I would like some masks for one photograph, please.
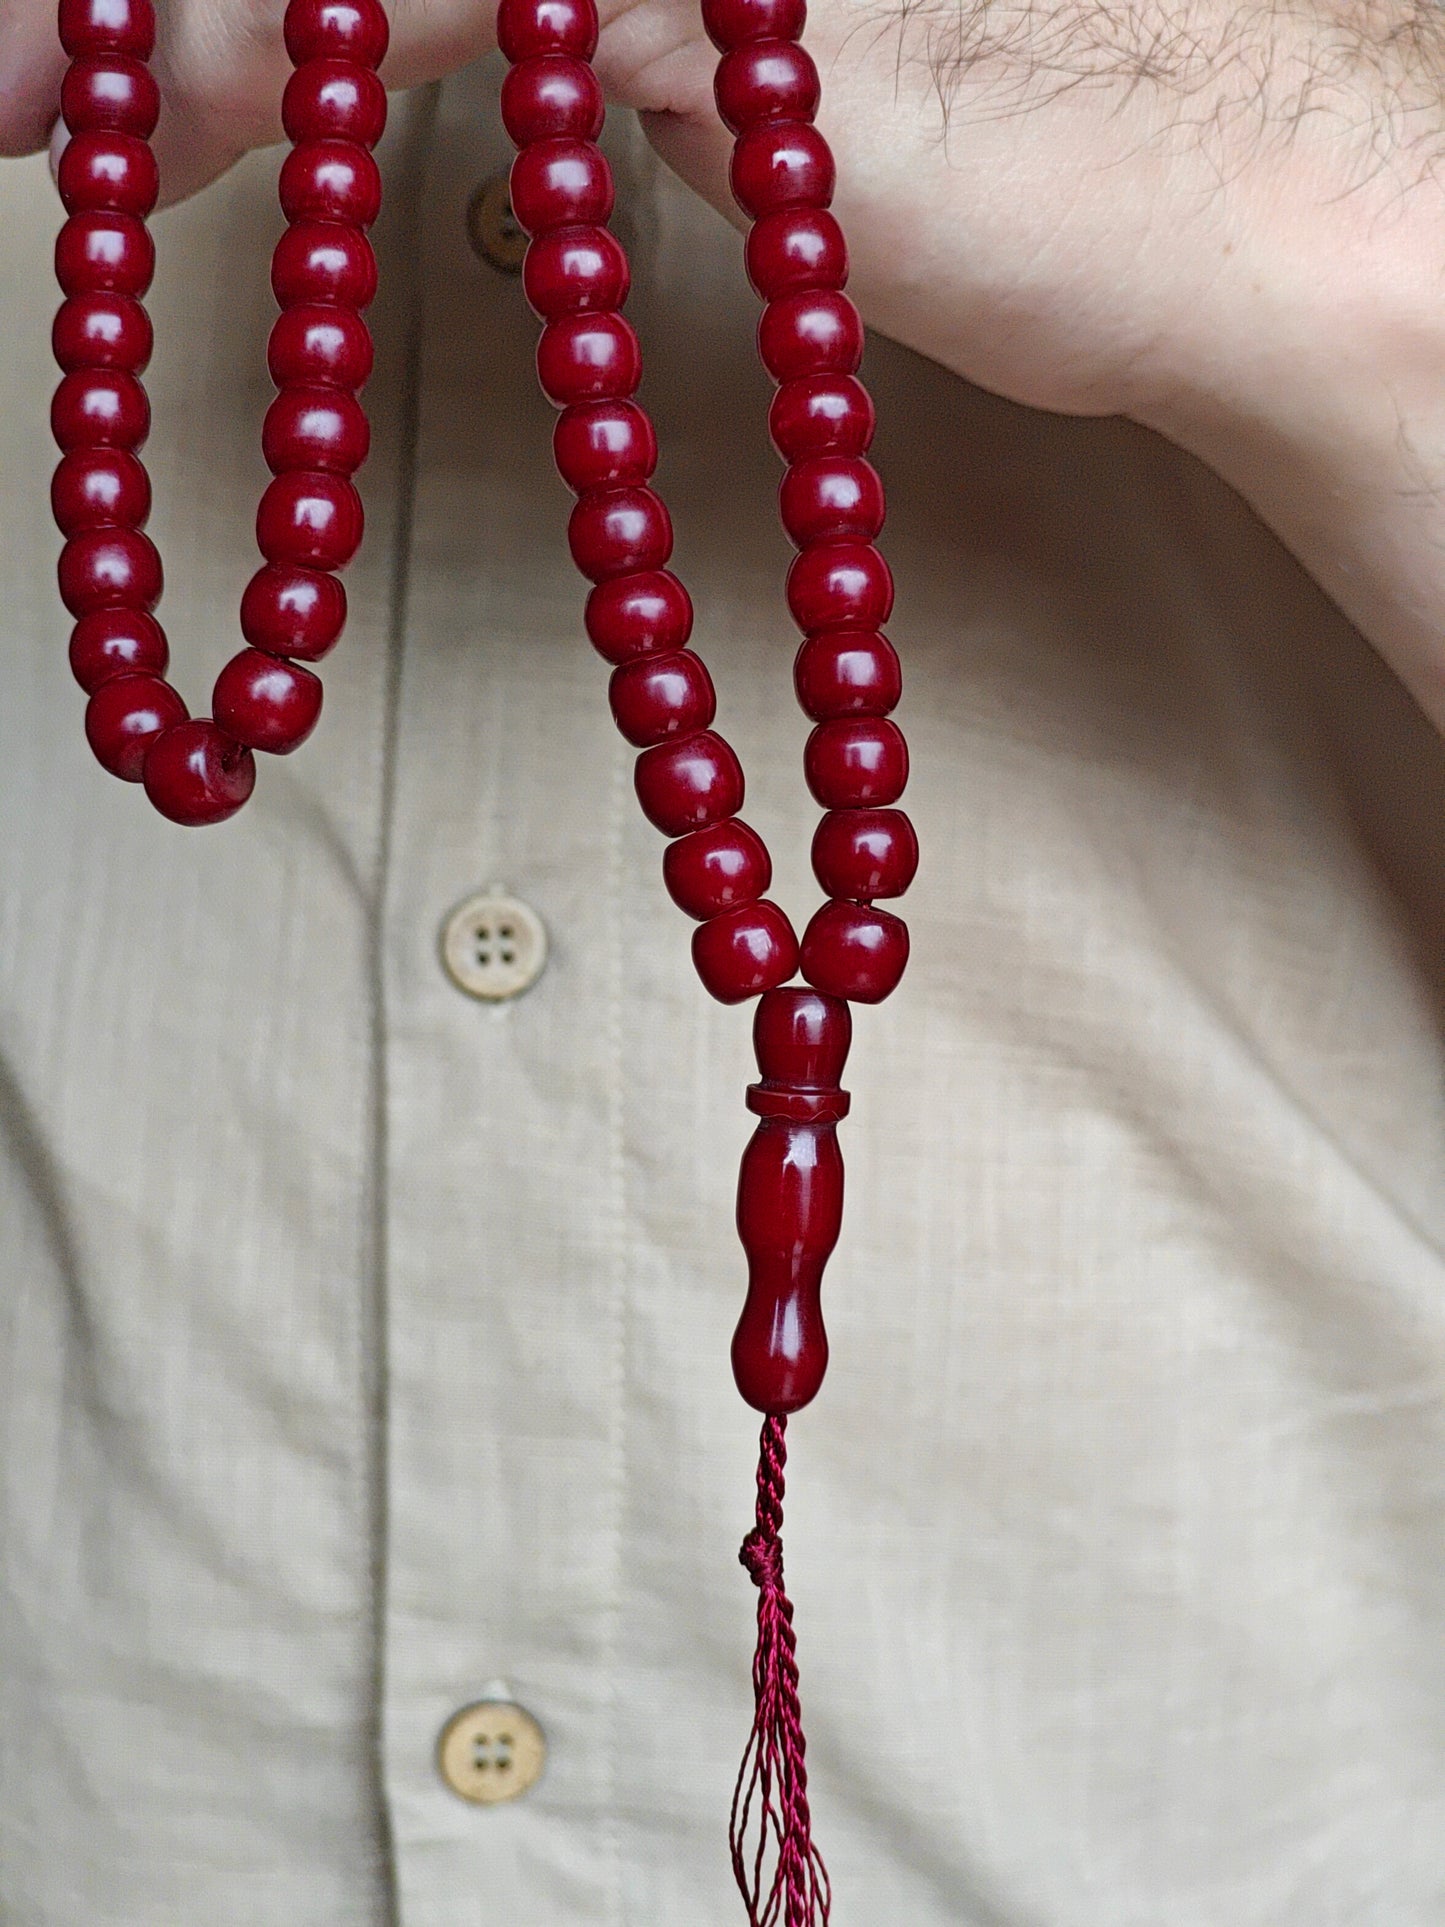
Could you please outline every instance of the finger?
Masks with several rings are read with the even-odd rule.
[[[7,0],[0,12],[0,156],[19,156],[45,148],[59,113],[59,89],[66,62],[57,34],[52,0]]]

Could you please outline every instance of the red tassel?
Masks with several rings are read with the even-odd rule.
[[[781,1535],[786,1455],[786,1416],[770,1413],[762,1426],[758,1472],[756,1525],[744,1541],[739,1556],[759,1590],[757,1643],[753,1665],[755,1717],[735,1786],[729,1836],[734,1873],[746,1907],[749,1927],[827,1927],[832,1891],[822,1858],[812,1841],[792,1604],[784,1587]],[[755,1802],[757,1838],[749,1845]],[[765,1871],[771,1856],[773,1870],[764,1890]]]

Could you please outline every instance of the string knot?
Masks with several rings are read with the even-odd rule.
[[[781,1542],[755,1527],[743,1540],[738,1557],[760,1592],[781,1592],[783,1581],[782,1550]]]

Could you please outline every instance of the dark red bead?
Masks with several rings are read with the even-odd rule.
[[[817,70],[807,51],[792,41],[747,42],[724,55],[715,73],[714,91],[721,118],[734,134],[758,123],[775,118],[811,123],[820,101],[820,85]]]
[[[763,897],[771,882],[771,862],[762,838],[741,820],[733,816],[669,842],[663,857],[664,883],[674,902],[690,917],[702,920]]]
[[[616,668],[609,682],[609,700],[615,722],[626,740],[640,748],[709,727],[716,712],[715,692],[705,664],[689,650],[662,655],[649,654]]]
[[[56,469],[51,484],[52,513],[62,533],[69,537],[84,531],[108,527],[139,528],[145,523],[151,506],[151,490],[144,466],[128,451],[106,448],[81,449],[68,453]]]
[[[737,1194],[737,1228],[749,1263],[747,1297],[732,1340],[731,1359],[736,1384],[745,1401],[769,1415],[786,1415],[806,1405],[820,1389],[828,1361],[828,1345],[821,1307],[821,1275],[842,1227],[843,1173],[835,1123],[763,1118],[744,1152]]]
[[[360,499],[351,483],[341,476],[317,472],[295,472],[275,477],[262,496],[257,513],[257,542],[268,562],[330,571],[344,566],[355,553],[363,534],[363,513]]]
[[[501,86],[501,116],[511,139],[519,146],[554,137],[594,141],[604,124],[604,103],[600,85],[589,64],[567,54],[546,54],[525,60],[510,68]]]
[[[69,297],[57,312],[51,333],[54,357],[65,372],[93,368],[115,368],[138,374],[149,362],[154,336],[148,316],[138,302],[125,295],[99,293]]]
[[[356,229],[334,223],[302,222],[288,228],[278,242],[272,262],[272,288],[282,308],[306,304],[334,304],[343,308],[364,309],[376,295],[377,273],[375,258],[366,236]]]
[[[621,307],[628,296],[630,281],[628,262],[620,243],[603,227],[558,229],[539,236],[528,248],[523,267],[523,289],[535,313],[548,320],[571,314],[596,311],[609,312]]]
[[[348,61],[370,69],[380,66],[389,42],[388,21],[378,0],[290,0],[285,12],[284,35],[286,48],[294,66],[320,59]]]
[[[376,162],[365,148],[351,141],[326,139],[305,142],[292,148],[283,163],[279,179],[279,198],[287,221],[333,222],[365,228],[374,222],[381,206],[381,180]]]
[[[100,211],[74,215],[64,224],[57,238],[55,259],[57,278],[66,295],[81,295],[104,291],[140,297],[150,285],[154,269],[154,242],[143,222],[131,215]]]
[[[860,899],[889,898],[904,894],[916,874],[919,853],[916,834],[907,815],[895,809],[844,809],[829,811],[821,820],[814,835],[811,854],[814,873],[822,889],[832,897]]]
[[[791,565],[787,580],[787,598],[795,620],[805,633],[835,628],[876,629],[888,620],[893,601],[892,577],[880,552],[869,544],[850,542],[821,545],[802,551]]]
[[[116,53],[147,61],[155,47],[155,17],[151,0],[62,0],[59,9],[59,34],[62,46],[72,58]]]
[[[619,664],[649,653],[683,649],[692,633],[693,611],[689,596],[679,579],[667,571],[649,571],[605,581],[596,586],[586,599],[585,624],[594,647],[608,662]]]
[[[328,653],[342,633],[348,609],[344,586],[332,575],[302,568],[268,565],[254,574],[243,595],[240,613],[242,633],[252,646],[276,656],[316,661]]]
[[[91,696],[85,715],[85,732],[93,753],[106,771],[126,781],[140,782],[148,751],[163,732],[186,720],[187,709],[180,695],[156,674],[125,674],[104,682]]]
[[[858,457],[830,455],[817,457],[790,466],[780,487],[780,511],[783,525],[792,541],[801,548],[813,543],[849,539],[872,540],[883,526],[885,507],[881,480],[869,463]]]
[[[775,392],[769,415],[770,430],[777,450],[788,461],[800,461],[823,454],[862,455],[872,443],[876,416],[868,392],[854,376],[823,374],[786,381]]]
[[[885,636],[875,632],[841,631],[809,635],[800,646],[794,665],[794,685],[800,706],[814,722],[853,715],[885,715],[895,707],[901,695],[901,666],[896,652]]]
[[[589,403],[565,409],[558,418],[554,432],[554,453],[560,475],[579,494],[595,489],[646,482],[655,468],[658,450],[655,432],[647,414],[633,402],[621,400]]]
[[[271,754],[288,754],[305,741],[314,728],[322,706],[322,685],[319,678],[304,667],[249,648],[236,655],[220,672],[213,691],[214,718],[219,727],[236,741]]]
[[[152,74],[139,60],[122,54],[81,58],[71,63],[62,82],[60,111],[70,133],[98,131],[120,132],[147,139],[154,130],[159,114],[159,91]]]
[[[705,731],[679,742],[662,743],[642,752],[635,765],[634,781],[643,812],[662,833],[675,837],[738,813],[744,799],[744,781],[741,766],[731,747],[713,731]]]
[[[842,289],[848,277],[848,254],[842,231],[834,216],[823,208],[786,208],[758,220],[749,232],[745,252],[747,272],[754,289],[765,301],[796,292]]]
[[[908,780],[909,762],[905,739],[895,723],[886,718],[847,718],[820,723],[810,735],[804,753],[804,776],[815,799],[827,809],[848,809],[893,804],[902,793]]]
[[[256,780],[253,753],[223,733],[211,719],[195,719],[166,730],[157,740],[146,758],[143,778],[149,799],[161,814],[184,826],[199,826],[222,821],[234,814],[250,796]]]
[[[597,582],[612,577],[659,569],[668,561],[672,546],[672,527],[664,502],[647,488],[620,488],[593,492],[581,498],[572,511],[568,528],[569,545],[576,566],[588,579]]]
[[[816,375],[853,375],[861,362],[864,342],[862,323],[850,298],[836,291],[820,290],[781,297],[768,303],[759,321],[759,354],[770,373],[780,382]]]
[[[353,142],[367,148],[374,146],[384,131],[387,114],[386,91],[373,71],[347,59],[323,58],[308,60],[294,71],[283,90],[282,123],[289,140],[300,142],[332,139]]]
[[[693,935],[691,948],[694,965],[706,991],[723,1003],[739,1002],[785,983],[798,970],[798,941],[786,914],[773,902],[762,900],[741,905],[700,924]]]
[[[342,389],[285,388],[274,400],[263,423],[262,443],[264,458],[274,474],[300,469],[352,474],[366,460],[370,436],[366,415],[354,396]]]
[[[748,42],[764,40],[796,40],[802,33],[806,17],[805,0],[703,0],[702,17],[706,33],[721,53]]]
[[[512,63],[554,52],[589,58],[597,47],[598,17],[594,0],[501,0],[497,15],[497,37],[502,53]]]
[[[139,531],[117,528],[85,531],[67,540],[59,559],[58,574],[61,597],[71,614],[78,617],[103,607],[123,607],[150,611],[162,595],[163,579],[159,555],[150,540]]]
[[[360,316],[343,308],[305,305],[288,309],[274,322],[268,346],[268,370],[279,389],[294,386],[330,386],[354,391],[364,386],[373,368],[373,346],[368,328]]]
[[[149,213],[155,204],[160,186],[156,160],[147,142],[130,134],[100,131],[74,134],[62,150],[56,174],[61,198],[68,213],[99,211],[126,213],[139,218]]]
[[[133,376],[122,371],[94,370],[67,374],[58,386],[52,402],[51,425],[55,440],[64,451],[87,446],[111,446],[134,449],[143,443],[149,430],[149,405],[143,388]]]
[[[74,627],[69,647],[69,663],[76,680],[87,693],[93,693],[104,683],[122,674],[146,673],[162,678],[168,665],[169,653],[164,632],[154,617],[141,610],[103,609],[82,617]]]
[[[558,405],[625,398],[633,393],[641,379],[641,353],[635,332],[622,316],[615,314],[567,315],[546,324],[538,343],[537,356],[538,377],[545,393]]]
[[[876,1003],[887,997],[899,982],[908,961],[909,941],[906,924],[889,912],[849,902],[832,901],[820,907],[808,924],[801,946],[801,967],[806,980],[825,993],[855,1002]]]
[[[852,1039],[852,1019],[847,1003],[812,989],[796,988],[771,992],[760,1001],[753,1023],[753,1044],[761,1078],[765,1083],[795,1090],[838,1090]]]
[[[730,182],[735,199],[746,212],[756,217],[791,207],[825,208],[830,202],[835,184],[835,169],[831,152],[823,136],[809,123],[791,122],[762,122],[741,134],[734,147],[730,167]]]
[[[510,174],[510,202],[515,220],[530,235],[569,225],[606,223],[615,201],[611,171],[601,151],[591,142],[568,139],[539,141],[519,152]]]

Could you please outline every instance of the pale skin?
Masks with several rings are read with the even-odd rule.
[[[1445,731],[1445,20],[1427,0],[1305,0],[1297,7],[1216,0],[811,0],[807,40],[824,78],[821,124],[838,158],[840,212],[854,261],[851,290],[869,322],[961,374],[1020,401],[1068,412],[1127,414],[1190,448],[1242,492],[1393,666],[1438,727]],[[157,138],[167,199],[191,194],[253,146],[280,138],[282,0],[162,0],[157,69],[167,106]],[[659,153],[698,191],[728,213],[727,140],[711,102],[715,53],[701,31],[697,0],[599,0],[603,26],[596,64],[610,100],[639,110]],[[62,57],[54,39],[54,0],[6,0],[0,16],[0,152],[27,153],[51,140]],[[398,88],[447,74],[493,44],[496,0],[394,0],[386,83]]]

